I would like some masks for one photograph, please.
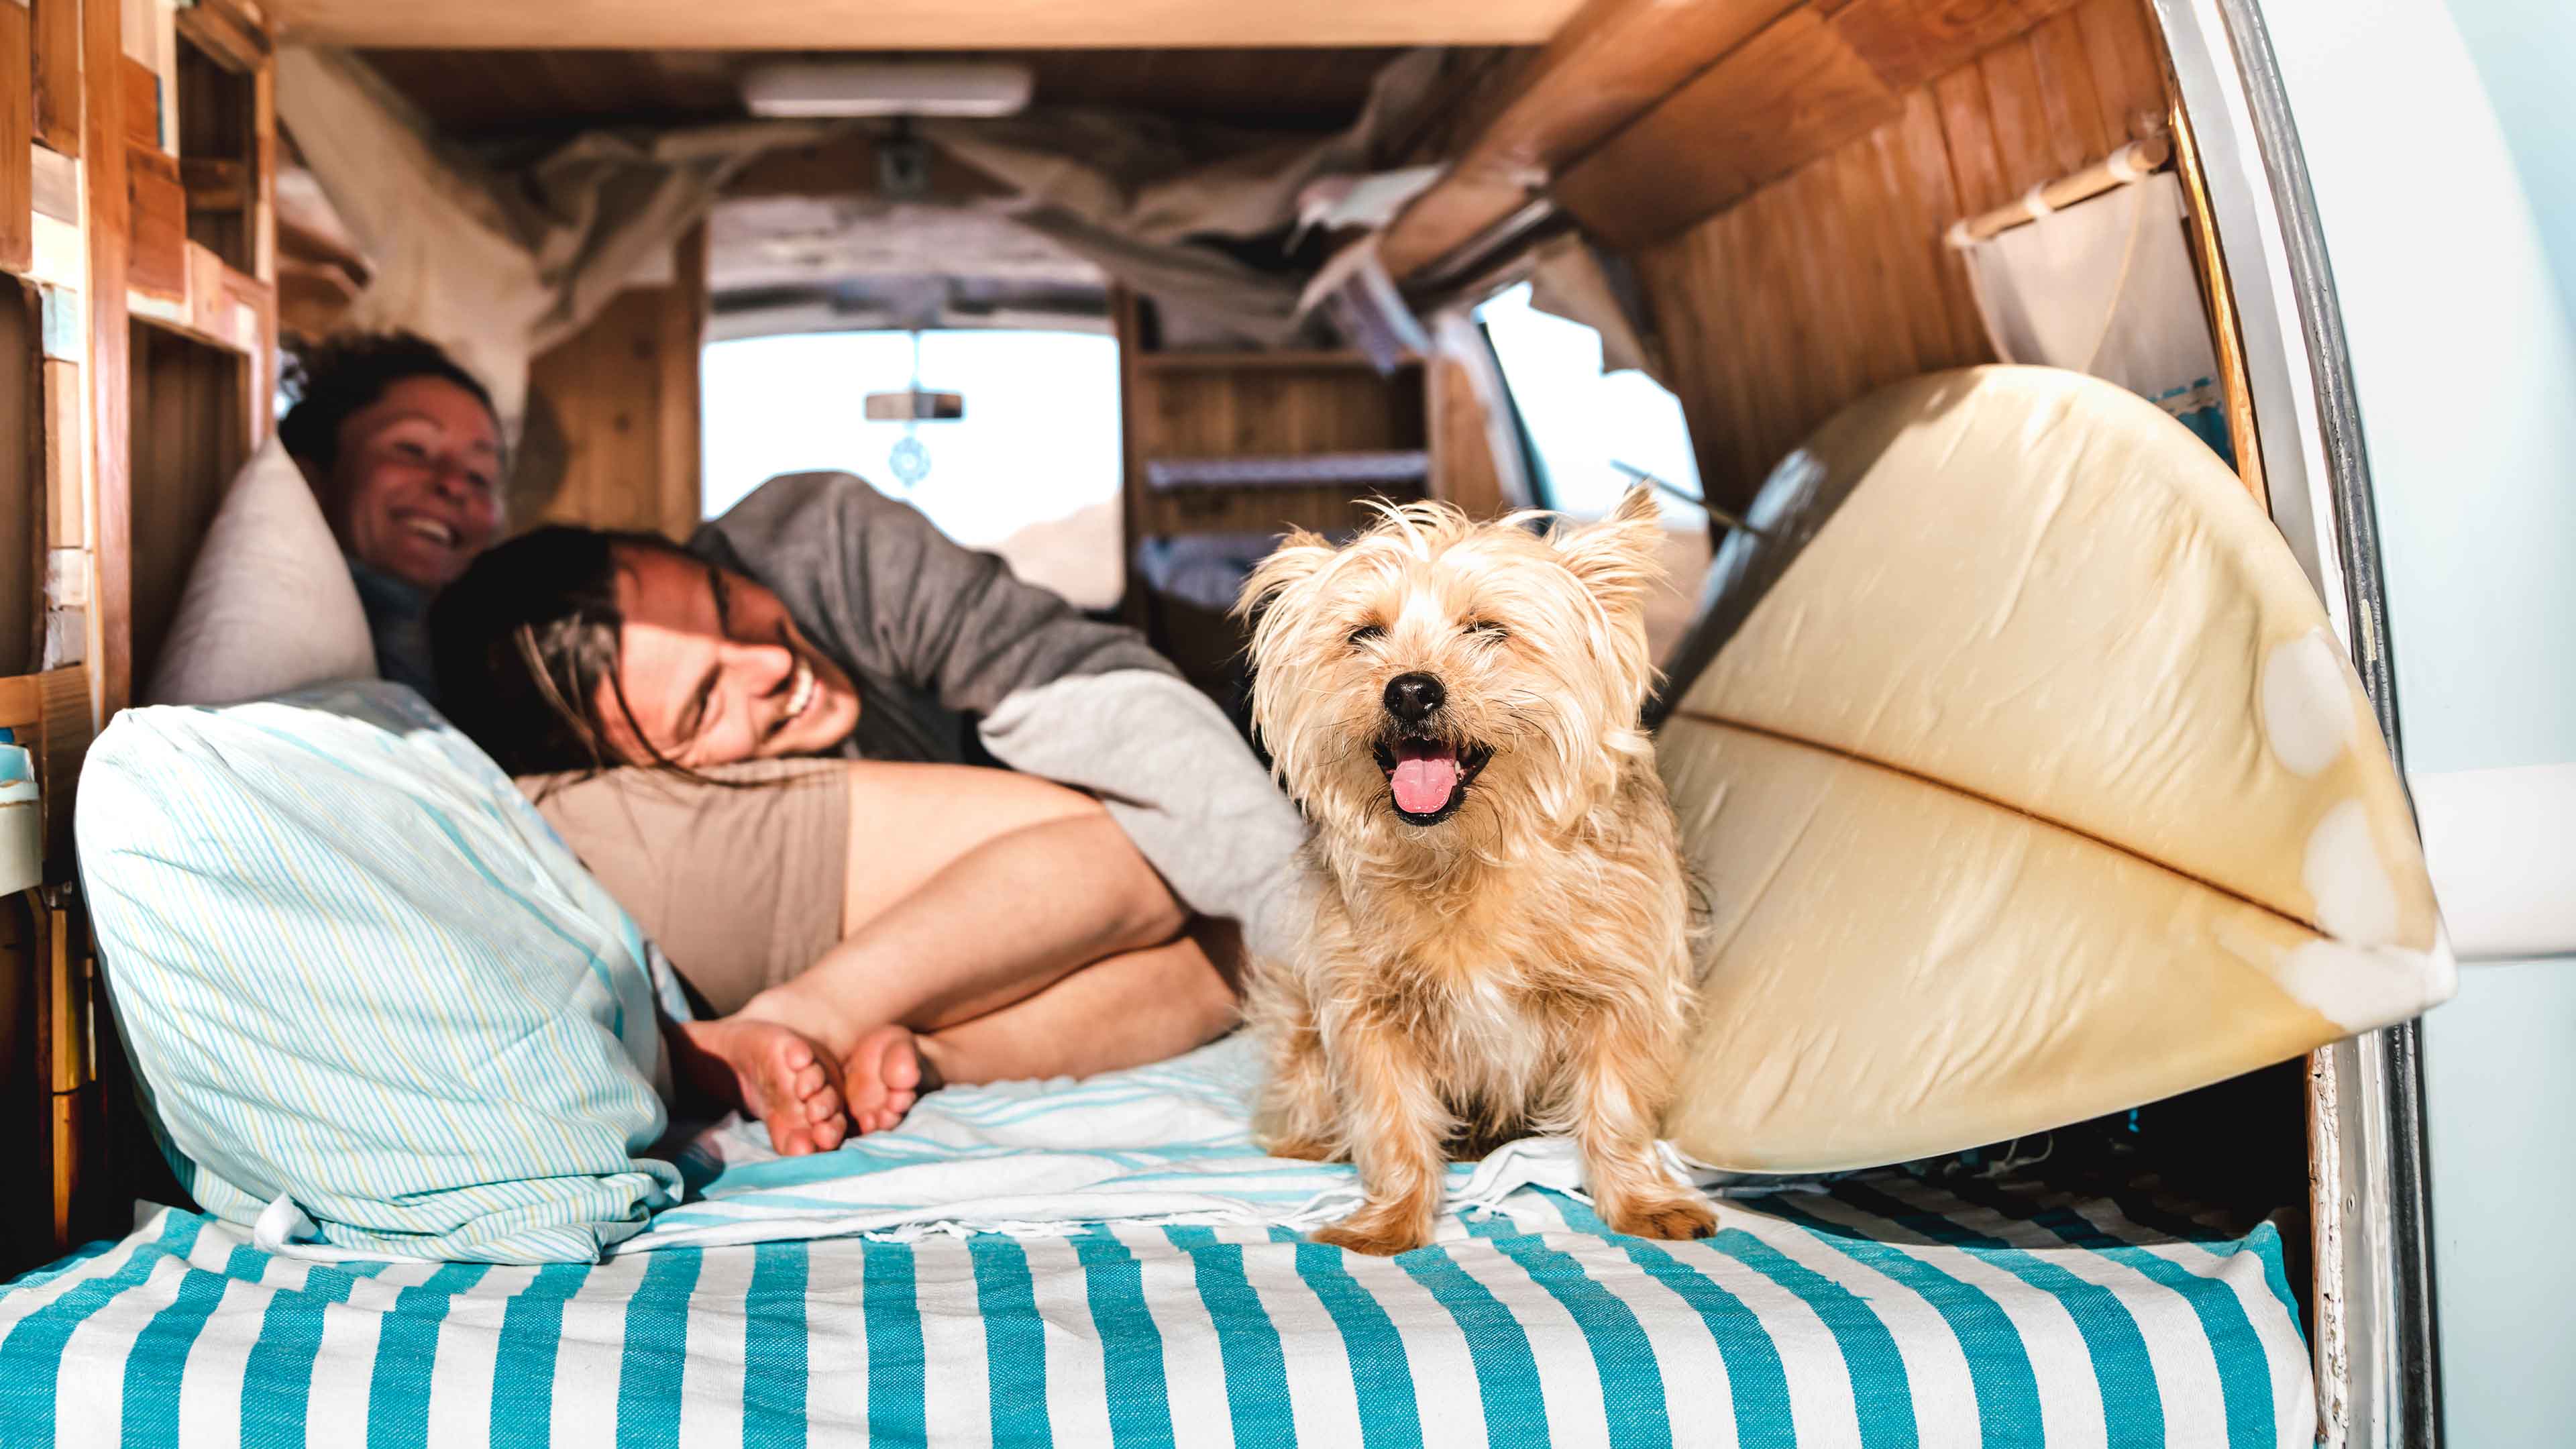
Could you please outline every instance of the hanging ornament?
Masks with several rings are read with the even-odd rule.
[[[889,468],[908,491],[914,488],[932,471],[929,451],[916,435],[918,408],[908,411],[904,424],[904,435],[894,446],[889,457]],[[911,333],[912,357],[910,392],[916,400],[922,396],[920,360],[922,333],[917,329]]]
[[[931,472],[931,462],[928,449],[913,435],[908,424],[906,435],[895,443],[889,454],[889,468],[898,481],[908,489],[917,487]]]

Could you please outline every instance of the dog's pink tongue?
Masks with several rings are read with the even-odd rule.
[[[1460,772],[1455,752],[1443,747],[1418,747],[1409,745],[1403,750],[1390,779],[1397,807],[1411,814],[1434,814],[1447,806],[1456,788]]]

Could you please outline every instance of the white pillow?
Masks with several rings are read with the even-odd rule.
[[[370,1255],[507,1263],[591,1261],[681,1196],[680,1173],[646,1154],[664,1131],[668,1066],[656,1014],[687,1012],[667,964],[494,764],[407,688],[382,682],[331,686],[222,709],[144,708],[121,713],[90,750],[77,806],[78,857],[117,1018],[184,1187],[211,1213],[249,1227],[286,1198],[328,1248]]]
[[[367,621],[345,560],[309,486],[274,433],[238,472],[208,531],[144,698],[145,703],[204,705],[233,704],[323,682],[377,677],[378,671]]]

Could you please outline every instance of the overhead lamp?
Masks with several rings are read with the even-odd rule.
[[[751,70],[743,79],[744,98],[749,111],[756,116],[792,118],[885,117],[994,117],[1014,114],[1028,106],[1035,85],[1030,67],[1015,62],[932,62],[870,61],[771,64]]]

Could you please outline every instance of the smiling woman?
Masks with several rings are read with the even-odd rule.
[[[501,430],[487,389],[432,343],[397,333],[357,335],[322,344],[303,357],[288,385],[297,402],[279,425],[280,438],[320,501],[365,605],[379,667],[385,677],[410,685],[435,701],[424,628],[428,598],[458,576],[492,541],[500,525]]]

